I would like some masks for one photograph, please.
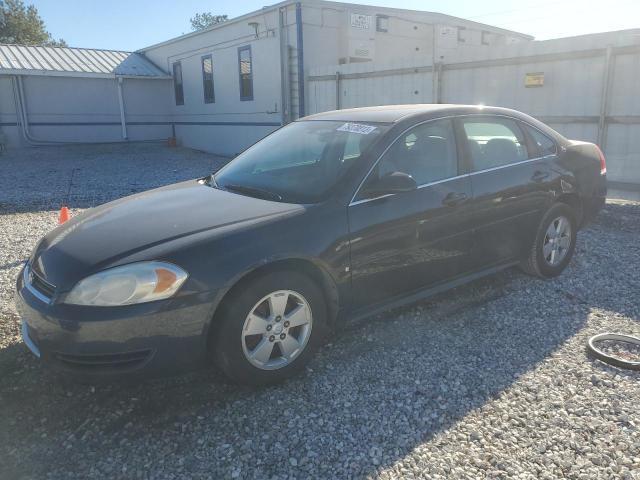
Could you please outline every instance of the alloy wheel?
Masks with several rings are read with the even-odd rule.
[[[571,246],[572,233],[570,220],[563,216],[559,216],[550,223],[546,231],[543,243],[543,256],[547,264],[554,267],[560,264],[564,259]]]
[[[310,337],[312,328],[312,313],[308,301],[299,293],[289,290],[279,290],[266,295],[255,304],[246,318],[242,330],[242,341],[243,351],[247,360],[255,367],[265,370],[274,370],[282,368],[295,360],[303,351]]]

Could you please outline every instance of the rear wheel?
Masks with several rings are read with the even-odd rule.
[[[225,302],[216,318],[213,326],[216,337],[214,356],[217,364],[229,378],[239,383],[259,385],[281,381],[301,370],[310,359],[326,334],[326,307],[322,292],[313,281],[300,273],[289,271],[277,271],[255,278],[240,286]]]
[[[551,207],[542,220],[538,228],[535,240],[528,257],[522,264],[523,271],[542,278],[551,278],[560,274],[569,263],[574,253],[577,233],[577,226],[574,211],[566,204],[559,203]]]

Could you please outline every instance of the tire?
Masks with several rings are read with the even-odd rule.
[[[603,362],[619,368],[640,371],[640,362],[627,360],[604,353],[601,349],[596,346],[596,342],[607,340],[625,343],[633,345],[640,346],[640,338],[627,335],[612,333],[603,333],[590,338],[587,345],[587,350],[590,355]]]
[[[327,334],[327,308],[323,292],[309,277],[294,271],[274,271],[249,280],[234,290],[224,302],[214,320],[212,331],[215,336],[213,344],[213,355],[215,363],[229,379],[236,383],[252,385],[263,385],[279,382],[296,374],[304,368]],[[306,324],[291,326],[305,320]],[[271,356],[264,354],[271,348]],[[295,310],[297,317],[291,316]]]
[[[577,225],[575,213],[571,207],[563,203],[557,203],[546,212],[536,232],[536,236],[527,258],[521,264],[522,270],[531,275],[543,278],[552,278],[561,274],[571,260],[575,249],[577,234]],[[569,231],[562,235],[556,240],[549,238],[549,232],[552,227],[556,232],[559,226],[558,221],[562,217],[568,224]],[[549,250],[553,251],[556,244],[558,245],[555,258],[548,255]],[[567,238],[570,243],[566,246]]]

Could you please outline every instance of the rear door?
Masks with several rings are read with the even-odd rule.
[[[402,133],[387,150],[365,180],[348,209],[349,214],[353,296],[355,309],[385,302],[441,282],[465,270],[471,251],[470,210],[466,208],[471,198],[469,175],[460,175],[453,124],[449,118],[422,123]],[[371,197],[366,188],[377,179],[394,172],[402,172],[412,176],[418,185],[415,190],[381,197]]]
[[[560,149],[554,140],[536,128],[524,122],[519,123],[528,138],[528,143],[531,154],[536,157],[536,161],[532,165],[533,170],[532,179],[536,187],[538,198],[538,203],[545,206],[540,214],[540,221],[542,215],[551,205],[556,200],[555,196],[555,192],[561,189],[561,185],[562,169],[558,168],[557,161]]]
[[[521,258],[531,244],[536,230],[539,214],[543,207],[536,178],[535,159],[538,152],[533,152],[518,122],[508,117],[487,115],[459,117],[459,131],[463,139],[470,171],[471,184],[473,193],[474,253],[474,270]]]

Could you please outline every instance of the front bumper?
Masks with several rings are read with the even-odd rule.
[[[22,272],[17,281],[16,307],[22,319],[22,335],[27,348],[45,364],[59,370],[88,377],[128,374],[142,374],[152,376],[174,373],[196,367],[204,362],[207,347],[206,332],[212,313],[212,306],[207,295],[196,295],[143,304],[117,307],[94,307],[60,304],[48,302],[27,286]]]

